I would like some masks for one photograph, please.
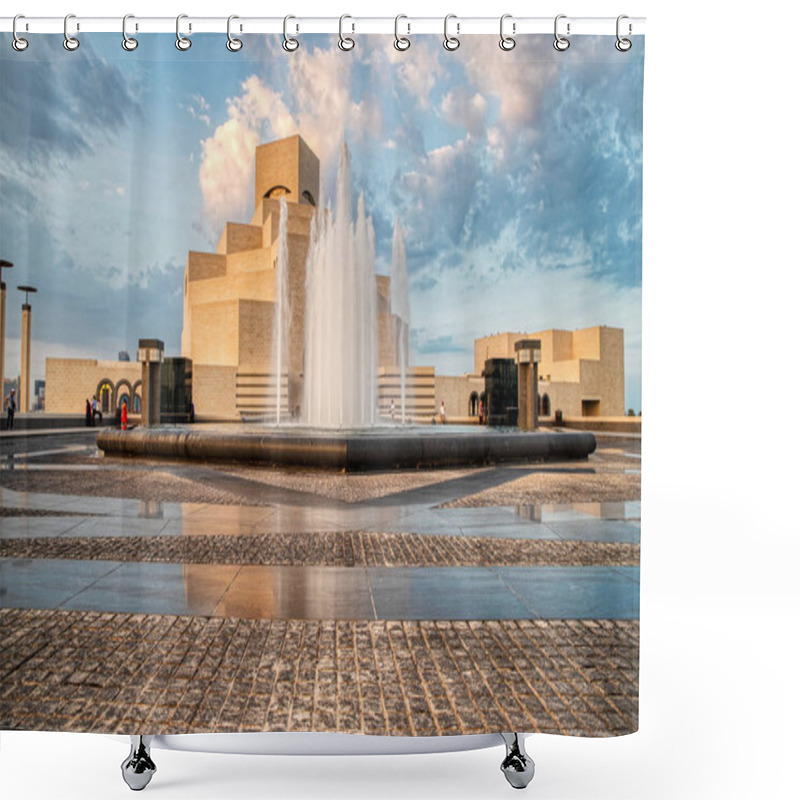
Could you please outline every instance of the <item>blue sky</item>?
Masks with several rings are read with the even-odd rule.
[[[411,292],[412,364],[433,364],[438,372],[456,374],[472,370],[472,339],[487,333],[607,325],[626,329],[626,406],[641,407],[641,243],[643,38],[630,53],[618,54],[610,37],[576,37],[568,52],[556,53],[549,36],[519,38],[515,51],[501,52],[496,36],[464,37],[459,51],[445,52],[439,37],[416,36],[409,52],[395,52],[391,37],[360,37],[353,52],[341,53],[333,36],[305,36],[294,55],[281,50],[279,37],[246,37],[242,52],[229,54],[220,35],[197,35],[189,52],[177,52],[172,35],[147,35],[133,54],[122,51],[117,34],[84,35],[78,52],[65,52],[61,36],[37,36],[26,53],[15,53],[4,35],[0,52],[0,254],[17,265],[8,274],[6,375],[18,370],[20,297],[13,286],[35,284],[33,376],[44,377],[44,355],[115,357],[120,349],[134,353],[139,336],[164,338],[169,353],[179,353],[182,307],[182,276],[187,250],[213,250],[225,220],[249,221],[252,211],[253,150],[256,144],[299,132],[321,158],[324,198],[332,192],[339,144],[345,138],[351,150],[355,193],[363,190],[375,226],[378,271],[388,273],[395,216],[405,227]]]

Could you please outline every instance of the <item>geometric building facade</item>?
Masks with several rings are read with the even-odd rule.
[[[305,341],[306,261],[310,242],[311,224],[319,197],[319,160],[299,135],[256,147],[255,164],[254,211],[249,224],[228,222],[223,230],[215,253],[189,252],[184,275],[184,299],[181,353],[192,362],[194,407],[198,419],[233,419],[274,414],[280,391],[282,408],[296,415],[301,411]],[[280,198],[287,202],[288,274],[289,317],[288,326],[288,364],[280,378],[272,361],[273,322],[276,308],[277,270],[279,247]],[[398,336],[409,336],[398,317],[390,313],[390,278],[377,275],[378,344],[379,372],[396,366]]]
[[[515,359],[515,344],[525,339],[536,339],[541,341],[541,360],[538,366],[539,415],[547,419],[560,410],[564,417],[621,417],[625,416],[624,333],[622,329],[603,326],[594,327],[572,331],[554,329],[529,333],[505,332],[479,338],[474,341],[474,374],[458,376],[436,376],[436,392],[437,404],[443,399],[452,417],[477,417],[482,400],[486,409],[483,377],[487,361],[497,359]]]
[[[538,369],[542,416],[550,416],[559,409],[565,417],[621,417],[625,415],[624,374],[624,333],[622,329],[603,326],[571,331],[554,329],[530,333],[503,333],[476,339],[474,345],[475,370],[479,375],[486,360],[492,358],[514,358],[514,347],[517,341],[525,339],[537,339],[541,341],[541,359]]]

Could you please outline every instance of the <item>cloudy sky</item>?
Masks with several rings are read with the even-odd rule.
[[[182,276],[187,250],[214,250],[225,220],[248,222],[252,213],[253,158],[255,145],[299,132],[322,161],[323,198],[332,195],[338,150],[344,138],[351,149],[354,191],[363,191],[375,225],[378,272],[388,272],[395,216],[405,228],[411,292],[412,361],[451,375],[472,370],[472,339],[487,333],[607,325],[625,328],[626,407],[641,408],[641,242],[643,37],[626,55],[616,52],[612,37],[575,37],[569,51],[556,53],[550,36],[520,37],[515,51],[501,52],[496,36],[464,37],[459,51],[445,52],[438,36],[416,36],[409,51],[397,53],[389,36],[359,37],[354,51],[341,53],[333,36],[305,36],[297,53],[283,52],[279,37],[246,37],[243,51],[231,55],[219,35],[197,35],[189,52],[177,52],[172,35],[144,35],[136,52],[124,52],[115,33],[83,35],[78,52],[65,52],[60,35],[35,37],[26,53],[15,53],[4,34],[0,43],[0,256],[16,264],[8,273],[6,376],[18,374],[21,283],[35,284],[33,377],[44,377],[44,355],[113,358],[124,348],[134,354],[138,337],[162,337],[170,354],[179,354],[182,319]]]

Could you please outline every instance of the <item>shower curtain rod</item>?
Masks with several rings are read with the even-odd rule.
[[[395,34],[395,17],[359,17],[346,15],[342,23],[338,17],[291,17],[288,30],[291,34],[340,33],[340,24],[346,34]],[[578,17],[560,16],[559,29],[563,34],[576,35],[615,34],[617,19],[613,17]],[[231,30],[237,34],[282,34],[284,30],[284,17],[243,17],[235,17]],[[79,33],[122,32],[122,17],[84,17],[70,14],[68,27],[71,35]],[[448,29],[455,35],[498,33],[501,19],[499,15],[495,17],[452,17]],[[540,34],[554,34],[554,17],[506,17],[505,30],[508,35]],[[176,33],[176,17],[142,17],[130,16],[127,23],[127,34]],[[401,35],[428,34],[443,34],[444,17],[402,17],[397,22]],[[20,16],[17,23],[17,33],[65,33],[65,17],[34,17]],[[185,15],[181,21],[181,33],[226,33],[228,29],[228,17],[204,17]],[[645,34],[645,17],[630,17],[625,19],[624,36]],[[13,31],[13,17],[0,17],[0,32]]]

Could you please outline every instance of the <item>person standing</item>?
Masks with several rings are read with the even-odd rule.
[[[446,421],[446,417],[445,404],[443,399],[441,402],[439,414],[440,418],[441,424],[444,425]]]
[[[92,427],[92,415],[90,402],[88,398],[86,398],[85,405],[85,421],[86,427]]]
[[[16,409],[15,390],[12,386],[9,394],[5,399],[5,404],[7,412],[6,429],[9,430],[13,430],[14,417]]]
[[[123,431],[127,431],[128,417],[128,411],[127,400],[123,400],[121,410],[121,427]]]

